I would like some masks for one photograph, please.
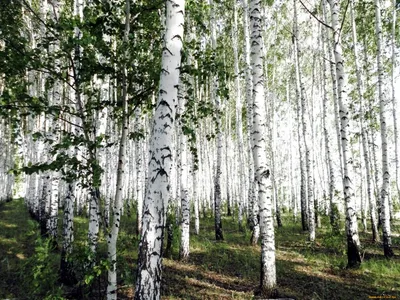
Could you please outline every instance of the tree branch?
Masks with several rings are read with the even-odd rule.
[[[333,30],[333,28],[329,25],[325,23],[315,16],[316,15],[312,13],[305,5],[302,1],[303,0],[299,0],[299,1],[306,11],[321,24],[330,29]]]

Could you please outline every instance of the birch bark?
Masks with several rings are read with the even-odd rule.
[[[311,167],[310,149],[309,140],[307,117],[307,108],[305,96],[305,90],[300,69],[300,61],[299,56],[300,56],[298,31],[297,10],[296,0],[294,0],[294,12],[295,16],[294,25],[294,38],[295,42],[294,44],[295,48],[294,52],[296,68],[296,78],[298,94],[299,94],[301,102],[301,113],[300,113],[302,128],[302,137],[305,154],[305,162],[307,181],[307,207],[309,239],[312,243],[315,239],[315,212],[314,208],[313,187],[313,179]]]
[[[135,299],[160,299],[161,294],[162,258],[162,248],[167,207],[170,196],[170,187],[169,176],[171,172],[173,155],[172,148],[172,141],[177,101],[177,91],[179,80],[184,21],[185,1],[181,0],[166,1],[166,31],[164,37],[164,45],[162,57],[159,92],[153,119],[154,126],[151,134],[150,143],[149,178],[143,206],[142,232],[139,247],[137,279],[135,293]]]
[[[395,76],[396,54],[396,29],[398,26],[396,22],[397,20],[397,7],[396,9],[397,1],[393,0],[393,6],[392,29],[392,55],[391,62],[392,66],[391,73],[391,82],[392,104],[393,126],[395,146],[395,170],[396,186],[398,197],[398,201],[400,204],[400,189],[399,182],[400,178],[399,173],[400,169],[399,162],[399,155],[398,134],[398,130],[397,107],[397,101],[395,93]]]
[[[357,79],[357,88],[358,96],[360,103],[360,119],[361,135],[363,151],[363,155],[365,167],[367,188],[367,196],[370,208],[370,214],[372,233],[372,238],[374,242],[378,241],[379,237],[378,233],[376,211],[376,203],[373,198],[371,193],[372,189],[370,169],[370,160],[368,150],[366,132],[365,125],[364,100],[363,94],[364,88],[361,71],[359,64],[358,50],[356,49],[357,45],[357,36],[355,20],[354,11],[354,0],[350,0],[350,8],[352,28],[353,46],[353,52],[354,56]]]
[[[388,108],[387,109],[388,104],[383,93],[383,78],[384,72],[381,59],[382,53],[382,29],[380,0],[375,0],[375,16],[376,20],[375,25],[377,44],[377,51],[376,55],[377,59],[378,83],[378,91],[380,114],[380,122],[382,150],[382,185],[380,197],[381,197],[381,214],[383,238],[383,244],[384,254],[386,257],[390,257],[394,256],[391,239],[390,216],[389,196],[390,182],[388,158],[387,131],[386,116]]]
[[[260,211],[261,251],[261,270],[260,287],[263,295],[268,296],[272,295],[276,286],[275,247],[275,242],[273,220],[272,209],[270,168],[267,161],[266,145],[267,123],[265,107],[264,100],[265,102],[263,63],[264,54],[262,37],[261,0],[252,0],[250,4],[251,53],[251,58],[253,89],[253,125],[251,129],[252,145],[252,151],[254,162],[255,176],[258,187],[258,200]]]
[[[346,206],[346,224],[347,246],[348,266],[353,267],[361,264],[360,245],[356,213],[355,204],[350,175],[350,168],[352,161],[349,151],[348,138],[348,131],[350,114],[348,108],[348,104],[347,93],[345,88],[346,80],[346,76],[344,68],[344,57],[343,59],[340,31],[341,31],[339,19],[340,11],[340,4],[339,0],[328,0],[331,8],[332,25],[334,38],[334,53],[336,69],[336,81],[337,79],[339,109],[341,122],[341,140],[343,163],[343,177],[344,195]]]
[[[122,121],[121,138],[119,146],[119,152],[118,157],[116,185],[115,197],[112,208],[111,230],[108,232],[107,241],[108,258],[110,265],[108,272],[107,300],[113,300],[117,299],[117,241],[119,232],[121,216],[122,216],[122,207],[123,203],[122,200],[123,194],[127,144],[128,146],[127,140],[129,125],[127,84],[127,66],[123,64],[122,71],[122,103],[123,107],[122,116]],[[130,0],[127,0],[125,8],[125,26],[123,42],[127,45],[130,31]],[[128,57],[127,49],[124,54],[126,60]]]
[[[223,240],[222,222],[221,217],[221,178],[222,170],[221,172],[222,156],[222,134],[221,119],[218,115],[216,121],[217,139],[216,164],[215,168],[214,191],[214,203],[215,225],[215,232],[216,240]],[[211,42],[213,50],[216,51],[217,46],[216,25],[215,13],[216,9],[214,2],[210,0],[211,14],[210,22],[211,32]],[[218,92],[219,88],[218,75],[214,74],[213,76],[211,92],[212,98],[215,104],[215,108],[219,114],[221,107],[221,101]]]

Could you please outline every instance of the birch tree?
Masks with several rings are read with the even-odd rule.
[[[271,196],[272,190],[270,174],[270,168],[267,161],[266,143],[267,131],[267,123],[264,99],[264,80],[263,63],[264,53],[262,37],[262,24],[261,17],[262,6],[261,1],[257,0],[250,1],[251,59],[253,91],[253,97],[252,101],[253,107],[253,121],[251,130],[252,144],[252,153],[254,161],[254,169],[256,182],[258,186],[258,199],[260,219],[261,245],[261,274],[260,285],[262,293],[267,296],[273,294],[276,284],[275,249],[275,242],[272,209],[272,200]]]
[[[376,211],[376,203],[371,193],[372,189],[371,177],[370,168],[370,159],[368,150],[366,132],[365,126],[364,99],[363,94],[364,90],[361,71],[359,64],[359,60],[357,48],[357,36],[355,20],[354,11],[354,1],[352,0],[350,3],[351,25],[352,27],[353,49],[355,68],[357,79],[357,91],[360,103],[360,118],[361,136],[363,149],[363,153],[365,166],[367,189],[367,196],[370,208],[370,214],[372,233],[372,240],[376,242],[379,238],[378,233]]]
[[[170,195],[170,187],[169,176],[171,172],[173,155],[172,148],[172,138],[175,119],[179,80],[184,21],[185,1],[180,0],[166,2],[166,27],[162,57],[159,92],[153,119],[153,127],[150,140],[149,179],[147,185],[146,195],[143,205],[142,232],[139,247],[137,279],[135,293],[135,299],[160,299],[161,293],[162,259],[162,248],[166,218],[166,212]]]
[[[397,107],[397,101],[395,93],[395,84],[396,78],[395,80],[396,46],[396,26],[398,26],[397,21],[397,7],[396,9],[397,1],[393,0],[392,7],[393,5],[392,28],[392,37],[391,44],[392,42],[391,73],[391,82],[392,104],[393,124],[393,128],[395,147],[395,169],[396,187],[398,196],[398,200],[400,204],[400,188],[399,184],[400,178],[399,173],[400,169],[399,162],[399,155],[398,134],[398,130]]]
[[[247,113],[246,117],[247,127],[247,133],[246,146],[251,153],[252,149],[252,141],[251,130],[253,122],[253,86],[251,60],[250,35],[249,15],[250,11],[248,2],[247,0],[243,0],[243,14],[244,36],[244,45],[245,67],[245,84],[246,94],[245,92]],[[249,155],[248,162],[249,173],[248,174],[249,187],[248,191],[249,213],[248,222],[252,231],[251,244],[256,245],[259,239],[260,233],[260,228],[258,216],[259,212],[259,208],[256,196],[257,192],[257,187],[255,183],[254,172],[254,162],[253,155]],[[241,223],[241,212],[239,209],[239,227]]]
[[[242,104],[239,68],[238,45],[237,37],[238,33],[237,21],[237,5],[236,0],[234,0],[233,6],[233,10],[234,17],[232,31],[232,43],[234,55],[234,67],[235,77],[236,99],[236,133],[238,145],[239,167],[239,186],[240,184],[239,192],[240,190],[239,199],[239,210],[238,214],[240,217],[239,224],[239,228],[242,229],[242,219],[245,202],[245,177],[244,158],[243,128],[242,119]],[[247,10],[243,13],[247,14]]]
[[[390,221],[389,193],[390,183],[388,159],[387,121],[386,120],[387,108],[388,104],[383,93],[383,68],[381,59],[382,55],[382,32],[381,15],[380,0],[375,0],[375,16],[376,20],[375,24],[377,48],[376,58],[377,58],[378,85],[378,89],[380,124],[382,150],[382,185],[380,197],[381,197],[381,214],[383,238],[384,255],[391,258],[394,254],[392,249]]]
[[[341,30],[339,18],[340,14],[340,0],[328,0],[331,10],[331,17],[333,36],[334,53],[336,69],[336,74],[339,108],[341,122],[340,126],[341,138],[341,149],[343,160],[343,179],[344,195],[346,207],[346,225],[347,247],[348,267],[355,267],[361,263],[360,244],[358,233],[358,229],[354,198],[350,174],[350,168],[352,161],[349,149],[348,131],[350,114],[348,108],[348,102],[346,88],[346,74],[344,68],[344,58],[342,52],[341,35],[340,37]]]
[[[221,120],[220,116],[217,116],[216,120],[217,142],[216,140],[217,145],[216,156],[216,162],[214,182],[214,203],[215,225],[215,232],[216,240],[224,240],[223,236],[221,214],[221,178],[222,170],[221,172],[222,154],[222,131]],[[216,24],[215,14],[216,8],[214,1],[210,0],[211,14],[210,22],[211,32],[211,40],[212,48],[215,52],[217,47]],[[213,74],[211,91],[212,99],[215,103],[215,107],[218,113],[221,108],[221,100],[219,94],[219,87],[218,76],[217,74]],[[214,54],[214,60],[216,55]]]
[[[108,275],[107,298],[109,300],[117,299],[117,242],[122,214],[122,202],[124,182],[124,178],[126,159],[128,130],[129,126],[128,121],[129,115],[128,115],[127,74],[127,67],[125,62],[122,68],[122,122],[121,137],[119,145],[119,149],[117,170],[116,187],[115,198],[112,207],[111,229],[108,234],[107,241],[107,251],[110,267],[108,270]],[[125,13],[125,26],[123,43],[127,45],[130,31],[130,0],[126,0]],[[125,50],[125,59],[128,55],[127,50]]]
[[[309,239],[312,243],[315,239],[315,213],[314,209],[313,186],[313,178],[311,169],[310,146],[308,142],[309,136],[308,137],[308,130],[306,104],[305,94],[303,82],[300,71],[300,67],[299,54],[300,53],[298,39],[298,31],[297,16],[296,1],[294,1],[294,12],[295,16],[294,25],[294,52],[296,68],[296,81],[297,93],[300,98],[301,106],[300,119],[298,120],[301,124],[302,131],[301,142],[304,148],[305,156],[305,163],[307,179],[306,178],[307,186],[307,211],[308,221]]]

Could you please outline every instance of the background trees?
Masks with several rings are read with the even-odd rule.
[[[86,218],[87,251],[83,251],[86,261],[82,264],[87,281],[95,270],[110,271],[108,297],[115,298],[118,287],[118,245],[122,216],[133,216],[140,243],[136,298],[160,294],[161,258],[163,254],[164,228],[169,228],[169,246],[174,247],[174,240],[180,240],[181,258],[190,258],[189,242],[193,217],[196,235],[203,230],[200,218],[214,217],[215,240],[224,240],[222,225],[226,216],[232,216],[245,237],[248,226],[252,231],[251,243],[256,246],[261,232],[262,271],[261,278],[263,292],[271,293],[280,279],[275,280],[274,224],[285,227],[285,217],[289,211],[296,221],[300,210],[303,230],[309,230],[309,241],[313,244],[318,235],[320,217],[330,213],[333,234],[339,236],[344,229],[339,217],[345,216],[346,223],[348,266],[361,264],[357,219],[361,219],[364,230],[373,232],[372,239],[378,241],[378,219],[382,229],[385,256],[391,257],[391,225],[399,202],[396,92],[398,39],[396,1],[351,1],[349,7],[342,1],[298,1],[283,3],[276,1],[233,1],[223,2],[187,1],[183,3],[140,1],[32,1],[18,0],[2,3],[0,9],[0,148],[0,202],[22,196],[31,215],[40,222],[42,234],[62,246],[60,273],[63,283],[74,284],[79,278],[70,257],[82,250],[75,238],[76,218]],[[103,259],[101,246],[105,238],[108,244],[108,259]],[[166,39],[174,40],[171,45],[162,43]],[[174,9],[179,18],[169,15]],[[345,18],[348,9],[352,17]],[[57,232],[62,225],[62,236]]]

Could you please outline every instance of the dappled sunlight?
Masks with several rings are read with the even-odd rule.
[[[320,229],[315,243],[307,243],[307,233],[302,232],[299,224],[276,229],[276,263],[279,293],[285,297],[297,299],[327,299],[331,300],[363,299],[371,295],[400,293],[398,279],[400,275],[400,262],[398,256],[390,261],[383,258],[380,244],[372,243],[365,243],[364,264],[358,269],[345,269],[346,255],[344,251],[343,234],[333,238],[327,228]],[[253,299],[258,288],[260,272],[260,245],[250,246],[249,231],[242,232],[238,230],[235,221],[227,218],[224,222],[224,241],[215,242],[214,236],[213,219],[205,219],[199,236],[191,235],[189,258],[185,261],[178,261],[179,235],[174,235],[172,258],[163,258],[162,299]],[[23,205],[14,204],[13,209],[7,209],[7,218],[2,218],[0,222],[12,226],[3,226],[4,230],[0,233],[0,251],[2,255],[0,278],[4,283],[0,283],[0,288],[4,289],[6,284],[16,285],[17,281],[23,279],[23,284],[31,284],[25,277],[18,278],[14,276],[14,272],[22,272],[24,264],[30,268],[37,264],[48,267],[48,272],[57,277],[58,252],[46,252],[43,244],[37,253],[38,229],[36,223],[20,212],[24,209]],[[119,299],[132,299],[134,292],[134,284],[137,259],[138,239],[128,219],[124,219],[125,225],[130,224],[129,231],[122,231],[118,241],[119,252],[118,259],[119,274],[118,291]],[[74,250],[82,257],[87,241],[87,220],[77,216],[74,221],[76,226],[76,236]],[[106,242],[101,232],[98,249],[100,256],[106,253]],[[99,277],[106,283],[106,271]],[[362,235],[363,239],[369,240],[370,233]],[[0,210],[0,216],[5,212]],[[44,260],[38,261],[41,256]]]
[[[18,259],[25,260],[26,258],[24,254],[22,253],[17,253],[16,256]]]
[[[8,238],[0,236],[0,243],[2,246],[1,245],[0,250],[2,249],[6,249],[6,248],[10,249],[10,248],[18,246],[18,244],[14,237],[12,238]]]
[[[3,221],[0,221],[0,227],[3,228],[3,227],[8,228],[17,228],[17,225],[15,224],[7,223]]]

